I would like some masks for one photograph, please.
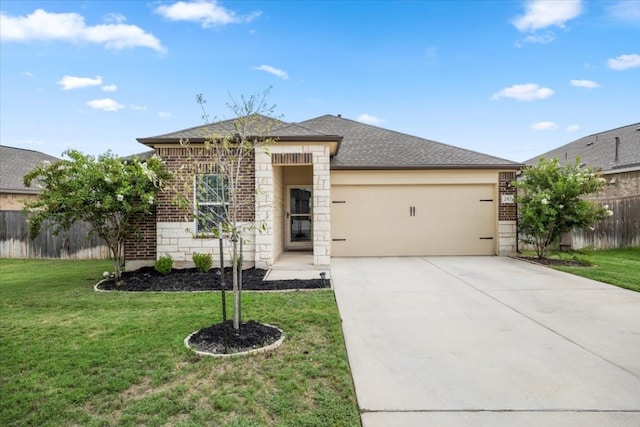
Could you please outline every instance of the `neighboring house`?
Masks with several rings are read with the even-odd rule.
[[[598,201],[602,205],[608,205],[615,213],[610,219],[603,221],[594,231],[576,231],[563,237],[561,245],[578,249],[585,247],[594,247],[599,249],[640,245],[640,122],[587,136],[535,157],[524,162],[529,165],[536,165],[539,158],[558,159],[561,164],[574,163],[578,157],[581,163],[601,172],[608,184],[597,193],[589,195],[590,199]]]
[[[245,171],[242,187],[247,195],[256,194],[255,206],[243,212],[241,221],[251,224],[258,222],[266,226],[264,231],[246,237],[244,260],[260,268],[269,268],[285,251],[304,250],[311,252],[314,265],[330,265],[330,257],[369,256],[479,255],[509,254],[516,250],[516,208],[511,199],[516,190],[510,185],[522,164],[331,115],[326,115],[299,123],[278,122],[269,135],[277,140],[266,153],[256,153],[253,163]],[[179,209],[172,201],[172,194],[166,191],[158,196],[156,215],[141,222],[142,237],[128,243],[125,250],[128,269],[151,264],[162,254],[171,254],[177,266],[190,264],[192,252],[215,252],[218,245],[212,240],[194,238],[192,233],[198,226],[191,211]],[[137,140],[154,149],[171,171],[178,174],[187,158],[186,149],[180,145],[180,138],[189,138],[193,146],[204,142],[203,133],[220,134],[233,129],[229,120],[158,136]]]
[[[109,250],[98,237],[88,238],[88,227],[82,223],[74,224],[69,231],[60,233],[54,236],[51,228],[43,227],[38,236],[32,239],[29,235],[28,223],[22,210],[26,201],[31,200],[39,194],[37,183],[33,182],[31,187],[25,187],[22,177],[44,162],[54,163],[61,160],[52,156],[35,151],[5,146],[0,146],[0,258],[55,258],[78,259],[104,259],[109,257]]]
[[[34,198],[39,192],[36,186],[26,187],[23,182],[23,177],[32,170],[43,162],[57,162],[59,159],[49,155],[36,151],[4,146],[0,146],[0,211],[14,210],[21,210],[24,206],[24,201]]]

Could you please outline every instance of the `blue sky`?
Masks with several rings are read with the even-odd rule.
[[[228,97],[259,93],[272,86],[269,100],[286,121],[296,122],[326,114],[340,114],[344,117],[520,162],[580,137],[640,121],[640,0],[594,1],[567,0],[517,1],[160,1],[0,1],[0,144],[31,149],[59,157],[64,150],[73,147],[91,155],[110,149],[121,156],[146,151],[134,138],[152,136],[203,124],[195,94],[203,93],[210,117],[229,119]]]

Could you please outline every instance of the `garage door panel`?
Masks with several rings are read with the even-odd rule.
[[[336,186],[332,187],[332,255],[337,256],[408,256],[431,255],[490,255],[495,253],[495,225],[496,205],[493,185],[417,185],[413,186]]]

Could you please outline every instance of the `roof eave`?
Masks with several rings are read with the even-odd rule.
[[[332,148],[331,155],[336,155],[339,151],[343,138],[342,136],[334,135],[322,135],[300,136],[291,135],[293,136],[266,136],[264,137],[273,138],[276,142],[320,142],[335,143],[335,149]],[[201,144],[210,139],[201,137],[195,138],[175,138],[150,137],[146,138],[137,138],[136,140],[140,143],[154,149],[156,145],[165,144],[179,144],[183,141],[188,140],[190,143]],[[257,136],[251,136],[247,139],[255,138]]]
[[[493,164],[489,165],[420,165],[398,166],[343,166],[339,165],[337,166],[331,165],[330,169],[333,170],[432,170],[455,169],[480,169],[485,170],[489,169],[512,170],[517,170],[523,168],[524,164]]]

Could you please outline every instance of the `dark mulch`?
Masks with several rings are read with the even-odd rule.
[[[251,350],[267,346],[277,341],[282,335],[281,331],[275,327],[251,321],[240,324],[240,330],[233,329],[231,320],[224,323],[219,323],[200,330],[192,335],[189,340],[189,345],[196,350],[206,352],[217,354],[228,354]]]
[[[105,290],[137,292],[154,291],[210,291],[221,290],[220,269],[212,269],[205,273],[199,272],[194,268],[190,269],[174,269],[167,275],[160,274],[152,267],[145,267],[138,270],[124,273],[120,281],[112,278],[103,281],[98,285],[98,289]],[[281,338],[281,332],[276,328],[253,321],[241,324],[239,330],[234,330],[230,320],[225,323],[219,323],[200,330],[190,337],[189,343],[191,347],[199,351],[220,354],[230,354],[265,347]],[[242,271],[242,290],[285,290],[330,288],[330,282],[321,278],[308,280],[293,280],[263,281],[266,271],[253,268]],[[225,269],[225,288],[231,291],[232,285],[231,269]]]
[[[120,281],[111,278],[100,283],[98,289],[105,290],[139,292],[148,291],[208,291],[221,290],[220,269],[212,269],[205,273],[199,272],[194,268],[186,269],[174,269],[167,275],[160,274],[152,267],[145,267],[131,272],[124,272]],[[242,271],[242,290],[285,290],[330,288],[329,280],[324,281],[320,278],[308,280],[291,280],[263,281],[266,270],[252,268]],[[232,289],[231,269],[225,269],[225,281],[227,290]]]
[[[575,260],[566,260],[550,258],[523,257],[522,257],[517,257],[519,259],[543,265],[548,266],[556,266],[579,267],[588,267],[590,266],[587,262]]]

